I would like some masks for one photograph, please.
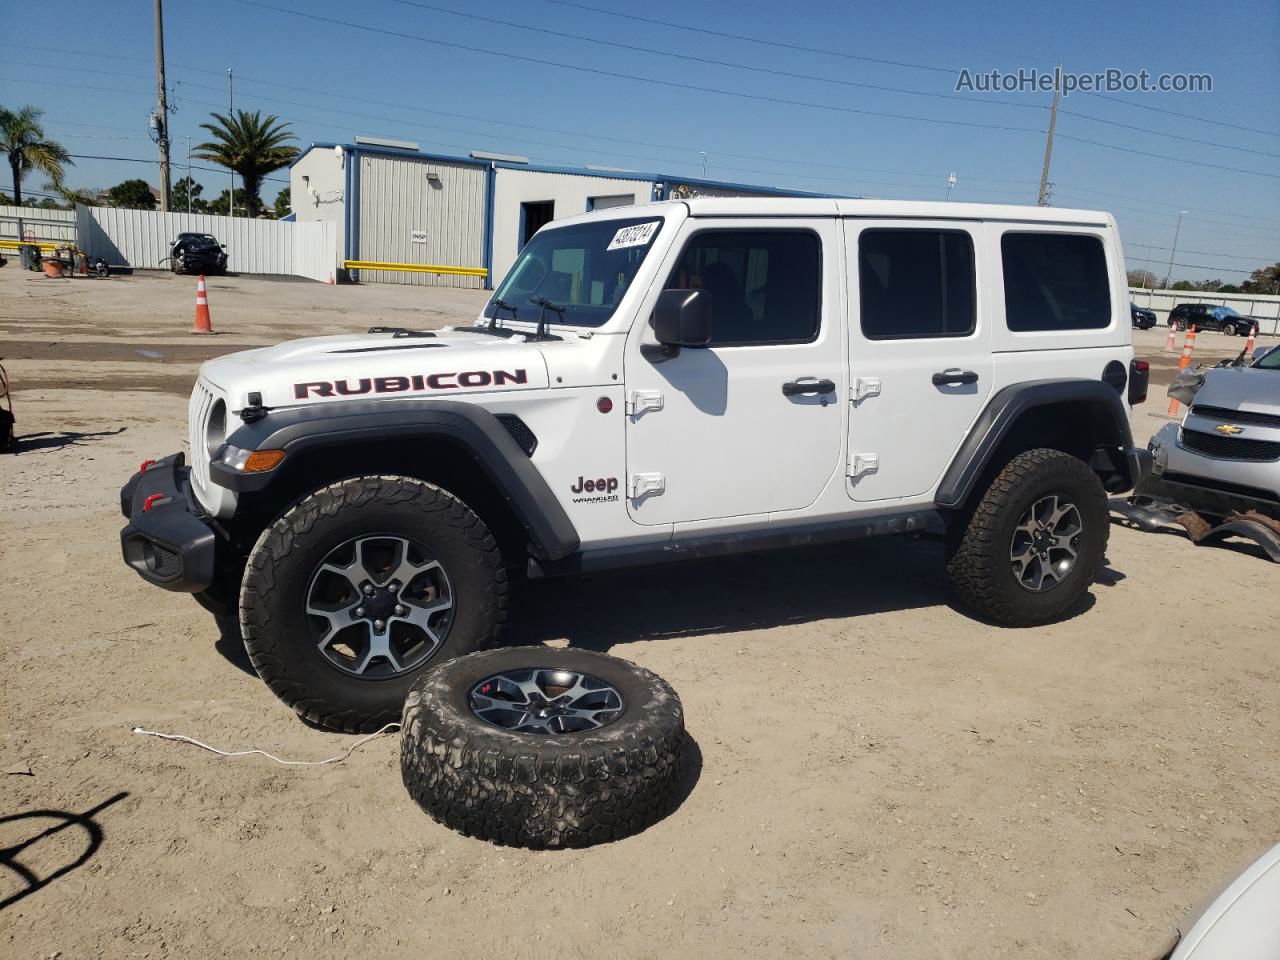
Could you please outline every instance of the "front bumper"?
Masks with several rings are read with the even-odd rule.
[[[122,513],[129,521],[120,534],[124,562],[150,583],[177,592],[200,592],[209,588],[214,576],[217,535],[190,494],[189,473],[183,454],[177,453],[148,465],[131,478],[120,491]]]
[[[1154,458],[1154,470],[1135,492],[1140,495],[1170,500],[1211,516],[1223,516],[1255,510],[1280,520],[1280,464],[1274,461],[1267,462],[1215,459],[1186,448],[1179,443],[1180,424],[1168,423],[1151,438],[1149,448]]]

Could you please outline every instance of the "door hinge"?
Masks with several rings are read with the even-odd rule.
[[[662,410],[664,402],[661,392],[650,390],[634,390],[628,394],[625,403],[625,413],[630,416],[639,416],[650,410]]]
[[[665,489],[665,477],[659,473],[632,474],[629,479],[627,493],[629,498],[634,499],[653,493],[662,493]]]
[[[848,475],[855,479],[866,474],[878,472],[879,461],[877,453],[855,453],[849,455],[848,466]]]
[[[881,380],[877,378],[865,378],[859,377],[854,380],[850,393],[852,402],[857,403],[869,397],[881,395]]]

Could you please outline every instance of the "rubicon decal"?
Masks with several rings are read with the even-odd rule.
[[[484,370],[389,376],[381,377],[295,383],[293,389],[295,398],[347,396],[408,392],[437,391],[528,383],[527,371],[523,369],[511,370]]]
[[[569,490],[574,494],[573,503],[580,503],[616,502],[619,498],[616,493],[618,486],[618,479],[614,477],[590,479],[579,476],[578,480]]]

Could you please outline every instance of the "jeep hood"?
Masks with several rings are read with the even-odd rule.
[[[396,336],[391,333],[316,337],[289,341],[273,346],[239,352],[207,361],[201,368],[201,377],[226,393],[229,406],[235,412],[248,403],[248,393],[260,393],[265,407],[280,407],[352,399],[390,399],[407,396],[456,396],[461,394],[546,388],[549,380],[546,363],[538,347],[519,339],[453,331],[438,331],[435,336]]]
[[[1203,385],[1196,391],[1194,403],[1234,410],[1264,413],[1280,414],[1280,370],[1274,370],[1244,367],[1232,368],[1211,368],[1203,371],[1204,375]]]

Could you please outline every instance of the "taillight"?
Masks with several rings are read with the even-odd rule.
[[[1131,373],[1129,379],[1128,397],[1130,405],[1134,405],[1144,402],[1147,396],[1150,373],[1150,363],[1144,360],[1134,359],[1131,363]]]

